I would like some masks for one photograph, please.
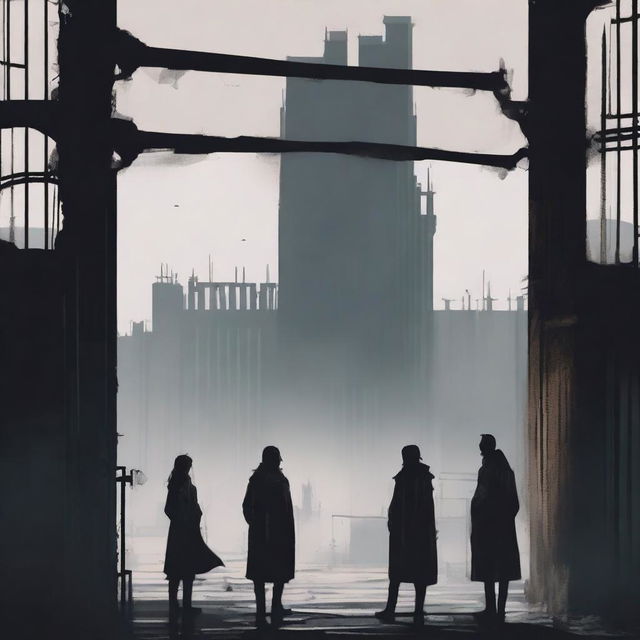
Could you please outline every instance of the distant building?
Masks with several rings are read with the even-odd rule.
[[[196,478],[205,477],[212,505],[220,509],[220,493],[240,529],[239,506],[246,476],[259,459],[260,448],[267,444],[281,445],[285,467],[304,497],[298,515],[322,534],[304,544],[315,551],[335,535],[311,518],[311,492],[301,484],[311,481],[324,516],[354,516],[352,560],[357,556],[358,536],[371,537],[379,528],[404,443],[417,442],[435,472],[468,473],[480,464],[477,445],[480,432],[494,433],[517,470],[522,468],[518,434],[523,426],[526,358],[526,314],[522,311],[433,310],[433,244],[436,225],[433,184],[429,175],[425,189],[416,180],[412,163],[395,163],[329,154],[284,154],[281,159],[279,237],[280,283],[204,282],[192,275],[185,294],[181,285],[163,274],[153,285],[153,332],[135,324],[133,334],[119,339],[119,423],[122,453],[155,478],[165,478],[177,453],[206,451],[207,461],[195,459]],[[290,139],[363,140],[413,145],[417,142],[412,87],[288,78],[282,117],[282,135]],[[411,68],[411,20],[407,17],[385,17],[385,36],[359,37],[360,65]],[[347,33],[327,32],[323,57],[303,60],[347,64]],[[149,515],[162,513],[159,496]],[[372,548],[359,559],[376,557]]]
[[[243,486],[238,486],[236,471],[241,468],[245,474],[255,464],[261,444],[261,432],[264,422],[264,395],[266,362],[272,362],[275,343],[275,314],[277,307],[277,286],[273,283],[204,282],[193,276],[189,279],[187,295],[174,277],[162,275],[153,284],[152,331],[145,331],[143,323],[133,323],[132,335],[118,338],[118,425],[123,437],[119,445],[121,462],[144,470],[158,489],[171,470],[174,457],[180,453],[191,453],[197,477],[208,480],[212,476],[225,487],[226,499],[238,501]],[[137,520],[151,526],[154,522],[165,523],[162,510],[164,495],[159,493],[156,500],[139,507]],[[206,501],[212,486],[201,486],[201,495]]]
[[[281,159],[279,223],[279,276],[281,288],[279,331],[282,346],[291,356],[292,365],[302,372],[310,354],[316,350],[336,354],[326,365],[332,378],[345,369],[345,379],[356,385],[364,370],[368,383],[373,372],[386,377],[390,368],[403,367],[416,356],[417,328],[422,314],[432,308],[433,244],[435,221],[432,208],[428,215],[421,215],[422,188],[413,173],[413,163],[398,163],[329,154],[284,154]],[[416,145],[416,126],[412,87],[356,82],[322,81],[288,78],[281,120],[281,134],[283,138],[339,141],[360,140],[408,145]],[[384,17],[385,36],[359,36],[358,62],[362,66],[412,68],[412,28],[411,17]],[[324,55],[317,58],[289,58],[301,61],[347,65],[347,32],[331,31],[325,35]]]

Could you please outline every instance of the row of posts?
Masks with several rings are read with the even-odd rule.
[[[277,283],[261,283],[259,289],[257,283],[248,283],[200,282],[194,277],[190,277],[188,285],[188,309],[195,310],[223,311],[228,310],[276,310],[278,305],[278,290]]]

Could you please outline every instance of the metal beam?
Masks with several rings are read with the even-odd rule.
[[[290,153],[294,152],[319,153],[331,153],[394,161],[411,161],[432,160],[491,166],[511,170],[515,168],[519,161],[527,156],[527,149],[523,148],[510,155],[503,155],[460,152],[431,148],[353,141],[338,142],[328,141],[307,141],[289,140],[243,136],[232,138],[198,135],[157,133],[153,132],[139,131],[137,135],[136,144],[138,151],[164,149],[183,154],[235,153]],[[123,159],[132,154],[125,152]]]
[[[150,47],[127,32],[119,31],[116,48],[116,61],[122,72],[119,77],[129,77],[138,67],[156,67],[177,70],[304,78],[324,80],[362,81],[387,84],[441,87],[454,87],[496,92],[509,91],[505,70],[484,73],[480,72],[463,72],[397,69],[348,66],[285,61],[264,58],[154,47]]]

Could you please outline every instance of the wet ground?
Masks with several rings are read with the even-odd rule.
[[[483,637],[494,637],[531,639],[610,638],[625,636],[605,628],[597,618],[584,618],[566,621],[555,621],[526,602],[523,582],[512,583],[507,608],[506,624],[500,630],[483,631],[478,628],[472,614],[483,608],[482,585],[465,581],[458,584],[444,583],[428,588],[425,627],[419,630],[412,628],[413,593],[411,585],[403,585],[400,595],[397,622],[391,625],[383,624],[373,617],[373,613],[383,607],[386,599],[387,578],[384,566],[371,568],[310,565],[298,567],[295,580],[285,588],[284,605],[294,610],[281,629],[258,633],[254,627],[254,608],[252,584],[243,577],[244,563],[240,557],[226,561],[228,566],[199,577],[194,586],[194,605],[202,607],[202,613],[194,618],[169,620],[166,596],[167,586],[157,561],[139,565],[134,574],[134,602],[126,618],[125,632],[137,639],[154,640],[229,638],[295,638],[336,640],[372,637],[377,640],[406,637],[451,638],[469,639]]]

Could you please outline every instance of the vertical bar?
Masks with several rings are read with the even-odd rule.
[[[57,193],[57,187],[55,187],[53,194],[52,213],[51,228],[50,245],[52,249],[54,246],[54,238],[55,220],[56,216],[57,198],[56,199]]]
[[[6,87],[6,99],[11,100],[11,0],[7,1],[7,23],[6,32],[7,44],[6,67],[7,78]],[[9,239],[11,243],[15,243],[15,227],[14,204],[14,187],[10,186],[10,224]],[[10,128],[10,172],[14,174],[14,129]]]
[[[600,150],[600,253],[599,262],[603,265],[607,263],[607,245],[606,220],[606,143],[601,145]],[[602,39],[601,58],[602,67],[601,74],[602,87],[601,85],[601,129],[603,137],[606,141],[606,130],[607,122],[606,118],[607,76],[606,31],[603,27]]]
[[[43,157],[44,182],[44,250],[49,249],[49,236],[48,232],[49,224],[49,193],[48,170],[48,137],[44,134],[44,159]],[[43,35],[44,47],[44,75],[43,98],[46,102],[48,99],[48,45],[48,6],[49,0],[43,0],[43,9],[44,31]]]
[[[6,59],[7,81],[6,88],[6,99],[11,100],[10,86],[11,68],[11,0],[7,0],[6,25],[7,52]]]
[[[7,0],[2,0],[2,53],[3,61],[7,61],[7,35],[6,31],[7,27]],[[6,99],[6,90],[8,70],[8,66],[5,64],[3,68],[3,75],[4,79],[3,88],[3,98]]]
[[[13,184],[10,188],[10,237],[9,235],[10,242],[15,244],[15,219],[14,196],[14,187]],[[14,128],[10,128],[10,172],[12,175],[15,171],[15,141]]]
[[[121,470],[121,499],[120,520],[121,538],[120,536],[121,549],[120,558],[121,602],[124,607],[126,600],[126,585],[125,562],[125,521],[126,479],[126,469],[124,466]]]
[[[622,125],[621,116],[621,43],[620,6],[621,0],[616,0],[616,112],[617,114],[616,125],[619,131]],[[621,153],[620,144],[618,144],[616,154],[616,164],[617,168],[616,183],[616,230],[615,253],[615,263],[620,264],[620,238],[621,216]]]
[[[638,10],[638,0],[632,0],[632,109],[633,151],[632,149],[633,159],[633,246],[632,263],[636,268],[638,265],[638,26],[637,22]]]
[[[24,165],[25,173],[24,196],[24,248],[29,249],[29,146],[29,129],[25,126],[24,133]],[[29,42],[28,38],[29,24],[29,2],[24,0],[24,97],[25,101],[29,99]]]

